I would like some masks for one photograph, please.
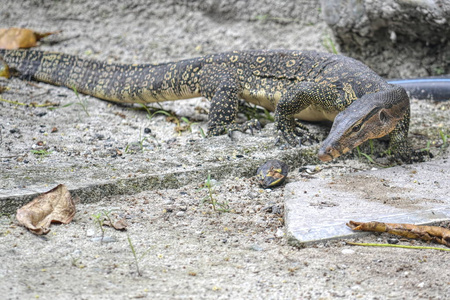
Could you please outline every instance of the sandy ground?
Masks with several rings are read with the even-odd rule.
[[[3,299],[125,299],[131,298],[166,299],[242,299],[418,299],[444,299],[450,297],[450,277],[448,252],[350,246],[339,240],[298,249],[288,244],[284,234],[284,189],[264,190],[257,185],[254,178],[231,177],[215,182],[212,196],[221,204],[229,208],[230,212],[215,212],[209,203],[207,190],[201,189],[204,182],[193,182],[178,189],[167,189],[106,198],[94,203],[82,198],[75,219],[69,225],[53,226],[48,236],[36,237],[17,225],[12,214],[0,217],[0,294]],[[283,2],[244,5],[247,1],[231,1],[220,4],[214,1],[198,2],[182,5],[170,2],[122,4],[118,1],[104,4],[100,1],[48,2],[43,3],[6,1],[0,12],[0,27],[26,27],[41,31],[64,30],[61,34],[49,38],[40,48],[107,60],[131,63],[148,62],[154,63],[237,49],[278,48],[327,50],[323,42],[330,33],[319,17],[319,5],[313,1],[303,3],[303,8]],[[422,148],[427,142],[420,138],[423,134],[436,135],[437,127],[446,128],[449,118],[449,104],[414,101],[412,135]],[[30,101],[29,95],[39,94],[40,86],[51,88],[51,92],[40,97],[37,101],[52,100],[56,94],[71,94],[70,90],[42,85],[36,86],[14,79],[22,93],[17,100]],[[105,227],[104,242],[100,243],[101,229],[95,222],[94,214],[108,214],[115,218],[126,218],[130,225],[125,233]],[[370,165],[351,156],[336,163],[336,167],[323,172],[323,176],[336,176],[360,169],[371,169]],[[383,234],[360,237],[357,241],[385,243],[391,236]],[[79,117],[78,128],[95,127],[98,120],[94,117]],[[12,126],[4,117],[12,107],[2,102],[0,125],[9,130]],[[137,253],[140,275],[137,271],[128,237]],[[289,181],[302,179],[297,169],[292,171]],[[438,159],[448,159],[448,155],[433,148]],[[419,241],[401,241],[407,245],[428,245]],[[421,116],[422,106],[433,113],[429,116]],[[23,115],[34,114],[32,110],[23,110]],[[11,165],[11,161],[2,161],[2,167]],[[160,118],[163,127],[172,126]],[[84,114],[78,107],[74,113]],[[31,164],[37,158],[29,157]]]

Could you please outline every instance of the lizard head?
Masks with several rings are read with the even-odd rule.
[[[409,98],[405,90],[401,87],[392,85],[390,89],[371,94],[367,94],[356,100],[336,116],[332,127],[328,136],[324,141],[319,151],[319,159],[323,161],[329,161],[347,152],[368,140],[382,137],[390,133],[409,110]]]

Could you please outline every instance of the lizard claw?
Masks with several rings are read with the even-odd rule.
[[[261,131],[262,127],[260,122],[259,121],[259,120],[254,119],[256,120],[252,120],[253,122],[253,123],[249,125],[249,129],[250,129],[252,136],[253,134],[253,129],[256,129],[257,131]]]
[[[422,162],[426,161],[426,158],[432,158],[434,157],[432,153],[428,150],[413,150],[408,156],[402,155],[399,158],[404,162],[409,163],[413,163]]]
[[[227,133],[230,138],[232,138],[232,133],[235,131],[245,132],[246,130],[250,130],[250,131],[253,136],[254,132],[254,129],[259,130],[257,131],[261,130],[261,125],[259,121],[255,119],[254,119],[241,124],[231,123],[233,124],[219,125],[209,125],[208,132],[207,136],[218,136]]]
[[[276,124],[275,126],[278,131],[277,139],[276,142],[276,146],[279,142],[282,137],[290,146],[299,147],[305,142],[312,144],[319,141],[315,135],[311,134],[306,126],[292,118],[288,118],[277,115],[276,118]]]
[[[244,132],[249,129],[252,136],[254,133],[254,128],[258,131],[260,131],[262,127],[261,128],[261,124],[258,120],[254,119],[246,122],[242,124],[238,124],[234,123],[227,126],[226,127],[226,131],[228,132],[228,136],[232,139],[232,135],[234,131],[237,131]]]
[[[295,128],[295,129],[291,131],[287,131],[279,130],[275,144],[276,145],[278,145],[281,141],[281,139],[285,140],[289,145],[295,147],[299,147],[306,142],[311,145],[319,141],[317,137],[314,135],[306,131],[299,128]]]
[[[387,155],[387,158],[390,164],[400,164],[404,163],[409,164],[415,163],[424,162],[429,158],[433,158],[435,156],[428,150],[410,150],[410,149],[406,151],[396,152],[395,154],[391,155]],[[385,156],[381,153],[381,157]]]
[[[258,121],[260,120],[255,120],[256,122],[256,128],[258,131],[262,129],[262,126],[260,122]]]
[[[254,133],[253,130],[253,126],[249,126],[250,133],[253,137]]]
[[[300,147],[302,144],[302,138],[298,136],[292,132],[291,133],[279,132],[277,135],[275,142],[275,145],[278,145],[282,143],[282,141],[283,139],[286,143],[281,146],[284,148],[288,148],[289,146],[294,147]]]
[[[319,139],[313,134],[307,131],[304,131],[298,128],[296,128],[296,129],[294,132],[297,136],[301,138],[302,142],[307,142],[311,145],[315,143],[315,142],[319,142]]]

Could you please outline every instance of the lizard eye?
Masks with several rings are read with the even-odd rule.
[[[352,129],[353,132],[357,132],[360,131],[361,127],[361,124],[357,124],[359,125],[355,125]]]
[[[380,119],[381,122],[383,123],[387,123],[389,119],[389,118],[387,113],[383,111],[381,111],[379,115]]]

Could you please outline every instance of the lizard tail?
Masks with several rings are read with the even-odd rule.
[[[199,95],[198,81],[183,82],[182,77],[188,65],[194,63],[201,63],[193,60],[176,63],[160,64],[156,65],[146,64],[133,65],[129,64],[118,64],[80,58],[77,56],[54,52],[47,52],[35,50],[8,50],[0,49],[0,56],[10,68],[18,72],[22,77],[48,83],[59,86],[65,86],[76,91],[109,101],[135,103],[147,103],[195,97]]]

